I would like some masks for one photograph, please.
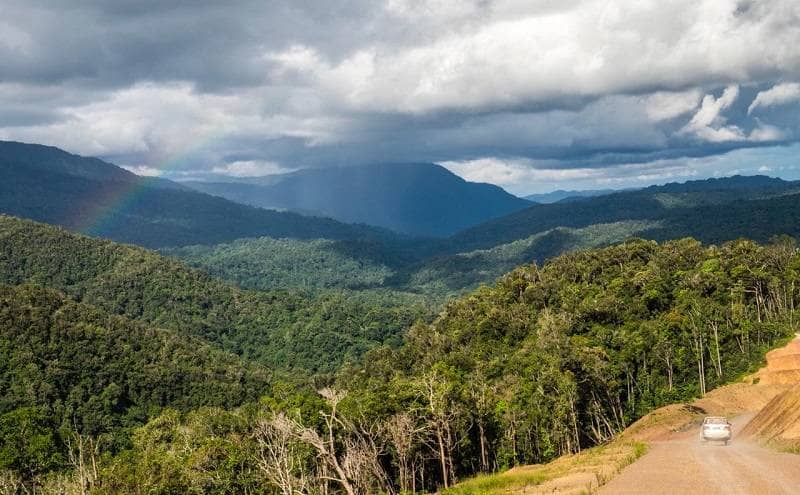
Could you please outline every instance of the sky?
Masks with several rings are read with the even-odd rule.
[[[83,155],[99,156],[141,174],[174,178],[269,175],[304,168],[376,163],[435,162],[469,180],[495,183],[518,195],[552,190],[628,187],[740,173],[800,178],[795,158],[800,150],[800,3],[796,0],[557,0],[250,0],[223,2],[215,0],[0,0],[0,139],[49,144]]]

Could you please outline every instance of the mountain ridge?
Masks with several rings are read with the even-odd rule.
[[[621,191],[621,190],[612,189],[580,190],[567,190],[559,189],[545,193],[536,193],[523,196],[523,198],[536,203],[547,204],[565,201],[571,201],[579,198],[600,196]]]
[[[660,220],[669,221],[680,225],[684,235],[696,235],[706,241],[715,241],[690,225],[691,219],[708,220],[708,214],[699,214],[704,207],[706,212],[715,211],[728,221],[724,225],[739,225],[730,210],[720,206],[726,204],[738,205],[745,201],[762,201],[759,207],[774,210],[777,206],[770,207],[769,201],[782,202],[793,207],[795,202],[800,203],[800,196],[787,200],[779,197],[800,193],[800,182],[788,181],[762,176],[734,176],[729,178],[716,178],[654,186],[639,190],[622,191],[600,196],[577,199],[573,201],[534,205],[526,209],[469,228],[459,232],[449,238],[443,248],[452,250],[456,246],[463,251],[488,248],[526,238],[532,235],[558,227],[581,228],[600,223],[612,223],[622,221]],[[737,213],[748,214],[740,208],[733,208]],[[656,239],[667,239],[662,236]]]
[[[509,194],[501,188],[491,184],[468,182],[440,165],[425,163],[411,163],[399,164],[383,163],[359,166],[305,169],[269,179],[272,184],[264,184],[261,180],[218,182],[187,181],[182,183],[197,190],[247,204],[268,208],[281,208],[311,212],[346,222],[373,225],[412,235],[443,237],[466,227],[530,206],[528,201]]]
[[[316,238],[359,238],[376,239],[397,238],[396,234],[383,229],[361,225],[348,225],[331,219],[306,217],[295,213],[271,211],[244,205],[198,192],[164,179],[141,177],[102,160],[74,155],[54,147],[0,140],[0,212],[52,224],[61,225],[75,231],[153,248],[194,244],[212,244],[250,236],[265,236],[309,239]]]

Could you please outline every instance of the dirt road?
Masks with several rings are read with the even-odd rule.
[[[800,494],[800,455],[781,453],[764,448],[743,439],[737,439],[736,435],[752,416],[741,416],[733,419],[733,441],[727,446],[716,443],[701,443],[699,439],[699,426],[689,432],[677,434],[665,441],[651,443],[649,452],[638,461],[625,468],[622,472],[599,490],[600,494],[635,494],[656,495],[665,494]]]

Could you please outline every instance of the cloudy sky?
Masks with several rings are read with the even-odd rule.
[[[0,0],[0,138],[55,145],[75,153],[100,156],[141,173],[177,178],[224,174],[242,177],[278,173],[299,168],[383,162],[437,161],[467,179],[496,183],[517,194],[564,188],[624,187],[736,173],[760,173],[799,179],[800,131],[800,3],[796,0],[584,0],[266,0],[233,2],[158,0]]]

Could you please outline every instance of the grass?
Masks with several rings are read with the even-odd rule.
[[[442,495],[464,495],[519,494],[526,493],[549,481],[558,486],[559,491],[574,493],[591,493],[604,484],[624,468],[646,453],[647,445],[641,442],[617,440],[606,445],[586,450],[574,455],[562,457],[548,464],[518,467],[501,473],[478,476],[464,481],[442,492]]]

